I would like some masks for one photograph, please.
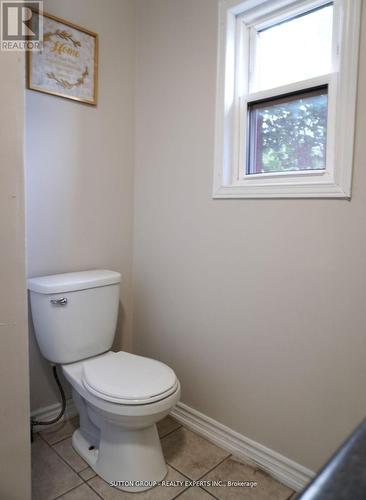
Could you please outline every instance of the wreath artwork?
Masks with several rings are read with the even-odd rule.
[[[57,36],[64,40],[68,40],[72,42],[75,48],[76,47],[81,47],[81,45],[80,41],[76,40],[73,39],[72,35],[64,30],[62,31],[58,29],[53,33],[49,32],[44,34],[43,41],[44,43],[50,40],[52,36]]]
[[[84,71],[80,77],[79,77],[75,83],[71,83],[66,80],[61,78],[57,78],[53,71],[46,74],[51,79],[55,80],[61,87],[65,89],[69,89],[83,85],[85,81],[85,79],[89,74],[87,65]],[[63,31],[57,29],[54,33],[50,32],[44,34],[43,43],[50,41],[53,36],[59,37],[63,40],[71,41],[74,47],[81,47],[81,44],[79,40],[74,40],[71,34],[63,30]]]
[[[88,75],[88,68],[86,67],[80,78],[75,82],[71,83],[63,79],[61,79],[57,78],[53,72],[47,73],[47,76],[51,79],[55,80],[59,85],[65,89],[69,89],[83,85],[85,79]]]
[[[44,13],[44,32],[42,50],[29,54],[28,77],[28,88],[96,105],[97,65],[97,35],[84,29],[50,15]]]

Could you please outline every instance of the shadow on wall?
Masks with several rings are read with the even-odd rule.
[[[60,402],[60,396],[59,391],[52,375],[51,365],[43,356],[39,349],[35,334],[28,293],[29,340],[30,378],[30,406],[32,411],[46,408],[56,403]],[[115,338],[112,346],[112,350],[119,351],[127,339],[124,338],[124,327],[126,320],[126,314],[121,301],[119,307],[117,324]],[[71,398],[71,387],[68,381],[64,377],[60,370],[60,379],[66,395],[67,399]]]
[[[126,312],[121,301],[120,300],[119,306],[117,322],[116,331],[113,344],[111,349],[114,351],[119,351],[122,349],[127,350],[126,346],[129,341],[128,337],[127,340],[124,335],[126,322]]]

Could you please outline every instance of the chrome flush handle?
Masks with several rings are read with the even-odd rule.
[[[67,304],[68,303],[68,299],[63,297],[59,299],[52,299],[51,298],[50,303],[54,305],[59,305],[63,306]]]

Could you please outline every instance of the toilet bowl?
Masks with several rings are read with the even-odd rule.
[[[72,442],[74,448],[96,473],[106,481],[120,489],[135,492],[146,490],[154,486],[165,477],[167,470],[157,430],[156,423],[167,415],[180,399],[180,384],[173,370],[163,363],[152,359],[124,352],[110,352],[117,317],[120,274],[102,270],[50,276],[30,279],[28,284],[30,291],[31,307],[36,337],[42,353],[50,362],[61,365],[64,375],[72,387],[73,400],[80,416],[80,427],[73,433]]]
[[[63,372],[73,389],[73,398],[80,416],[80,428],[74,432],[72,442],[75,449],[90,466],[107,482],[115,484],[119,488],[131,491],[141,491],[153,486],[165,477],[167,470],[160,444],[156,423],[167,415],[180,398],[180,386],[173,372],[166,365],[150,359],[121,352],[117,353],[109,352],[85,361],[62,366]],[[145,378],[149,372],[151,377]]]

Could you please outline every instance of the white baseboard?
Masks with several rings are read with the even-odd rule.
[[[299,464],[260,444],[238,433],[205,415],[197,411],[182,403],[178,403],[171,413],[174,418],[215,444],[231,453],[239,459],[244,461],[253,463],[263,470],[289,487],[300,492],[315,475],[315,473]]]
[[[256,465],[284,484],[296,491],[301,491],[315,475],[315,473],[299,464],[264,446],[242,435],[192,408],[183,403],[180,403],[172,410],[171,415],[187,427],[190,428],[210,441],[231,453],[239,459]],[[60,411],[61,405],[60,403],[41,408],[32,412],[31,416],[38,420],[46,421],[55,418]],[[63,419],[71,418],[78,414],[72,398],[66,401],[66,410]],[[47,426],[34,426],[34,431],[46,430]]]
[[[46,407],[40,408],[36,410],[31,413],[31,417],[37,420],[43,421],[47,421],[51,420],[56,417],[59,413],[61,409],[61,403],[57,403]],[[60,421],[69,419],[77,415],[77,411],[72,398],[66,400],[66,409],[64,415]],[[45,426],[35,425],[33,429],[35,433],[52,427],[50,426]],[[59,423],[55,423],[54,426],[55,426]]]

